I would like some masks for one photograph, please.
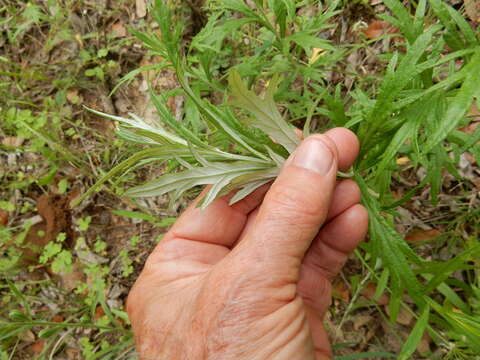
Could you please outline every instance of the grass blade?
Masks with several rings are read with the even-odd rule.
[[[410,359],[410,357],[415,351],[417,347],[422,339],[423,334],[428,324],[429,317],[430,313],[430,308],[427,304],[424,309],[406,341],[403,346],[397,359],[400,360],[405,360]]]

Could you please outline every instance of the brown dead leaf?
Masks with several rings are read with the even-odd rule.
[[[34,333],[30,330],[23,331],[25,332],[20,333],[19,338],[23,341],[27,343],[32,343],[35,341],[35,337]]]
[[[480,125],[480,122],[478,121],[473,121],[471,122],[465,126],[460,128],[459,130],[465,133],[470,134],[474,133],[479,125]]]
[[[480,0],[466,0],[464,1],[465,11],[466,13],[471,20],[475,22],[480,22]]]
[[[136,0],[136,14],[138,18],[142,18],[146,16],[147,12],[147,6],[145,0]]]
[[[55,315],[51,318],[51,320],[52,322],[61,323],[66,319],[62,316],[63,315],[57,314]]]
[[[470,117],[475,117],[480,119],[480,111],[477,105],[477,102],[473,102],[471,106],[468,114],[466,115]]]
[[[468,111],[467,117],[473,119],[470,123],[465,126],[460,128],[459,130],[465,133],[471,134],[475,132],[476,128],[479,126],[480,122],[480,111],[477,106],[475,102],[471,105],[469,112]]]
[[[476,178],[476,179],[471,180],[477,189],[480,190],[480,178]]]
[[[356,331],[358,331],[361,327],[366,325],[375,318],[369,315],[358,315],[353,317],[353,326]]]
[[[98,305],[96,308],[94,317],[96,321],[97,320],[101,318],[105,315],[105,313],[102,307],[103,306]]]
[[[374,20],[364,31],[364,33],[368,39],[373,39],[381,36],[387,34],[394,34],[399,32],[399,31],[396,27],[389,23],[385,21],[379,20]]]
[[[71,214],[68,206],[69,202],[68,196],[55,194],[44,194],[37,199],[37,206],[38,212],[43,221],[30,227],[29,231],[24,242],[25,247],[22,250],[23,254],[22,259],[27,263],[36,259],[46,245],[50,242],[55,240],[59,233],[64,232],[67,236],[67,240],[73,239],[73,231],[71,221]]]
[[[78,89],[75,89],[67,91],[66,97],[69,102],[73,104],[80,104],[83,100],[81,96],[79,95],[79,91]]]
[[[396,190],[392,190],[392,194],[395,201],[398,201],[403,198],[404,194],[402,190],[403,189],[394,189]]]
[[[176,106],[175,97],[169,97],[167,101],[167,105],[173,114],[175,114],[176,110]]]
[[[37,356],[43,352],[45,345],[45,341],[44,339],[40,339],[30,345],[30,348],[31,352]]]
[[[413,319],[413,315],[408,311],[404,309],[406,308],[401,307],[397,317],[397,323],[407,326],[411,324]]]
[[[476,164],[476,159],[471,153],[467,152],[463,153],[462,155],[469,164],[472,165]]]
[[[426,241],[431,241],[436,239],[442,233],[438,230],[434,229],[427,230],[419,229],[414,229],[407,233],[405,240],[408,242],[413,242],[411,243]]]
[[[429,336],[428,332],[424,332],[424,333],[420,342],[417,347],[417,350],[419,354],[423,356],[427,355],[431,352],[430,345],[431,341],[431,337]]]
[[[9,218],[9,214],[8,212],[4,210],[0,210],[0,226],[6,226],[8,223]]]
[[[350,292],[347,286],[344,281],[337,281],[333,283],[332,288],[332,292],[334,297],[338,298],[347,303],[350,301]]]
[[[407,326],[411,324],[413,319],[413,315],[403,307],[401,307],[398,314],[396,321],[397,323],[402,325]],[[387,314],[390,315],[389,311],[388,310],[388,306],[386,306],[385,309]]]
[[[46,226],[45,222],[41,222],[30,227],[28,232],[23,243],[24,247],[22,249],[22,260],[26,263],[30,263],[35,261],[42,250],[51,240],[51,239],[46,236]]]
[[[60,232],[66,232],[68,238],[73,238],[72,229],[71,216],[69,208],[69,200],[68,196],[56,194],[43,194],[37,201],[37,206],[39,214],[45,220],[47,235],[54,240]]]
[[[80,261],[76,260],[72,265],[72,268],[70,272],[63,272],[57,273],[61,281],[61,285],[65,290],[70,291],[74,290],[78,285],[80,283],[85,281],[85,274],[83,266]]]
[[[364,287],[362,291],[362,295],[366,298],[373,301],[376,290],[377,287],[375,283],[371,282]],[[377,304],[382,305],[387,305],[389,302],[389,296],[385,293],[384,293],[380,295],[380,296],[376,301]]]
[[[81,358],[81,354],[79,350],[71,348],[69,348],[65,350],[66,355],[68,360],[80,360]]]
[[[21,146],[24,142],[25,139],[21,137],[4,137],[2,140],[2,145],[10,147],[17,147]]]
[[[72,188],[68,195],[69,207],[70,209],[71,207],[71,205],[79,198],[82,193],[81,187],[77,186],[73,188]]]
[[[127,34],[127,30],[123,23],[120,21],[118,21],[113,24],[111,29],[114,37],[117,38],[126,37],[128,33]]]

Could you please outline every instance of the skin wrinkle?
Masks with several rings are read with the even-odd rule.
[[[248,267],[254,272],[265,273],[264,265],[274,265],[276,261],[275,259],[280,252],[285,252],[280,248],[273,247],[266,245],[271,241],[270,237],[275,228],[271,230],[267,230],[260,233],[253,231],[250,233],[232,250],[230,258],[234,265],[232,271],[237,268]],[[299,264],[299,258],[287,257],[283,260],[285,267],[277,270],[274,274],[270,274],[288,280],[288,282],[295,282],[296,276],[296,271],[285,271],[286,268],[291,269],[295,267]]]
[[[307,335],[309,332],[306,314],[302,310],[302,300],[297,296],[294,300],[283,309],[283,311],[287,308],[294,307],[295,313],[292,317],[296,320],[292,322],[285,324],[283,331],[287,330],[287,334],[280,342],[278,337],[275,338],[275,348],[264,358],[269,359],[275,359],[285,354],[285,348],[289,353],[289,345],[297,339],[300,342],[306,343],[301,347],[307,347],[309,342],[311,347],[314,347]],[[289,354],[286,354],[286,358],[294,360]]]
[[[296,238],[287,234],[282,234],[282,236],[275,237],[284,244],[281,247],[277,246],[268,246],[267,244],[273,242],[268,238],[271,231],[266,230],[259,234],[253,233],[251,236],[255,239],[255,246],[256,247],[245,252],[251,255],[255,260],[255,262],[265,265],[271,264],[271,266],[267,268],[272,268],[280,256],[285,267],[276,271],[275,276],[282,277],[293,283],[295,282],[298,276],[300,266],[302,259],[298,256],[292,256],[290,249],[298,247],[298,243],[301,239],[300,237]],[[298,231],[302,231],[303,227],[292,224],[292,228],[298,229]],[[291,269],[286,274],[284,273],[285,269]],[[252,261],[247,259],[247,263]],[[272,232],[274,228],[272,223]],[[285,236],[285,240],[281,238]],[[259,247],[256,246],[259,242]],[[248,240],[244,243],[247,244]]]
[[[342,267],[345,263],[347,254],[332,247],[325,243],[320,241],[312,248],[314,254],[319,256],[312,256],[308,262],[304,264],[313,268],[321,269],[327,278],[331,280],[336,276],[336,270]],[[321,254],[325,254],[325,250],[321,247],[328,248],[332,255],[329,261],[330,266],[332,262],[336,264],[332,268],[324,266],[321,260]]]
[[[212,265],[212,258],[222,259],[227,255],[229,250],[226,246],[209,243],[200,243],[194,240],[185,238],[178,238],[167,243],[161,244],[163,245],[158,253],[155,257],[152,262],[172,261],[181,259],[182,261],[187,260],[191,260],[201,264]],[[202,253],[206,253],[208,249],[208,256],[203,257],[199,257]],[[216,256],[211,257],[212,254]]]
[[[141,349],[141,354],[158,353],[158,349],[161,349],[161,353],[151,358],[158,359],[199,359],[198,356],[204,347],[205,342],[201,341],[205,336],[201,331],[203,323],[196,327],[195,322],[189,311],[184,311],[184,309],[194,308],[195,299],[198,298],[196,294],[191,294],[187,291],[176,291],[171,294],[167,291],[162,290],[162,295],[156,294],[152,292],[151,297],[155,296],[155,300],[148,303],[153,304],[157,301],[161,301],[162,297],[169,299],[172,294],[183,304],[173,313],[168,313],[166,318],[161,321],[155,316],[144,316],[144,322],[138,326],[140,337],[149,340],[140,342],[145,347]],[[191,324],[191,335],[187,337],[182,329],[184,324]],[[191,280],[180,287],[186,290],[192,288]],[[142,307],[140,311],[147,313],[154,314],[156,312]],[[204,310],[203,314],[210,312]],[[188,338],[188,344],[184,341]],[[178,294],[188,294],[186,296]],[[194,343],[200,341],[200,344]]]
[[[236,291],[229,290],[226,295],[225,299],[215,306],[218,310],[214,319],[209,328],[210,335],[208,339],[207,347],[207,354],[214,358],[233,358],[238,355],[239,347],[245,351],[245,346],[250,343],[238,339],[248,339],[250,329],[249,324],[260,316],[256,312],[260,311],[247,302],[247,304],[241,299],[236,299],[228,293],[237,293],[237,288]]]
[[[278,185],[281,185],[271,189],[267,196],[266,201],[268,198],[269,205],[267,213],[274,211],[276,212],[276,216],[280,215],[284,219],[288,219],[288,221],[295,221],[308,222],[308,224],[321,222],[325,220],[318,216],[324,213],[326,196],[319,202],[308,197],[303,190],[289,184],[284,181]],[[299,172],[298,176],[303,177],[311,177],[312,175],[309,171],[295,166],[295,170]],[[322,176],[313,174],[318,178],[322,178]],[[302,209],[300,214],[298,214],[299,209]]]
[[[169,232],[169,235],[172,240],[176,240],[178,238],[189,239],[193,241],[200,241],[203,243],[222,245],[228,246],[230,244],[223,244],[223,232],[217,231],[209,234],[209,236],[201,240],[192,234],[198,233],[199,229],[202,229],[203,225],[196,223],[205,216],[205,212],[210,212],[214,216],[210,216],[213,222],[207,231],[211,231],[213,229],[221,229],[230,232],[235,229],[242,229],[247,221],[247,214],[240,211],[242,210],[238,208],[219,211],[218,207],[214,210],[208,209],[204,210],[193,208],[192,212],[198,213],[197,221],[195,221],[195,214],[190,213],[188,217],[182,216],[172,228]],[[233,230],[230,224],[235,224],[234,229]],[[228,206],[228,204],[223,204],[224,208]],[[183,225],[188,222],[188,226]],[[217,235],[212,238],[213,234]]]
[[[275,312],[257,320],[249,324],[237,324],[232,330],[230,335],[221,337],[224,345],[220,348],[212,349],[213,357],[207,357],[210,359],[236,359],[240,358],[253,359],[277,359],[277,355],[284,355],[289,349],[285,345],[290,343],[296,339],[307,347],[308,342],[313,350],[313,345],[306,334],[308,334],[308,326],[305,314],[301,314],[301,300],[297,297],[296,299],[285,306],[278,308]],[[273,318],[286,318],[282,315],[277,313],[291,312],[293,306],[295,312],[286,317],[296,317],[295,321],[282,323]],[[262,329],[261,333],[266,334],[265,336],[256,337],[252,339],[252,329]],[[225,329],[221,324],[213,329],[216,334],[218,329]],[[287,332],[287,335],[282,339],[277,335]],[[287,354],[287,359],[295,359]],[[239,339],[246,339],[240,342]],[[221,333],[225,335],[225,330]],[[231,344],[229,347],[225,344]],[[301,357],[302,360],[306,358]]]
[[[198,239],[193,238],[187,234],[185,233],[182,234],[181,229],[180,231],[173,229],[172,232],[172,236],[173,240],[182,239],[186,239],[194,241],[198,241]],[[230,220],[226,222],[241,222],[243,228],[243,223],[246,222],[246,215],[235,212],[235,217],[238,217],[242,219],[240,220]],[[220,222],[225,222],[225,219],[224,219],[219,216],[216,220],[216,223],[212,225],[212,228],[224,228],[224,226],[220,226],[223,224],[217,224]],[[201,241],[208,244],[218,244],[220,240],[216,239],[215,240],[209,241]]]
[[[302,270],[298,291],[302,296],[306,304],[323,314],[326,311],[330,304],[331,284],[326,278],[318,277],[318,274],[315,268],[306,265]],[[330,301],[318,301],[323,298],[326,298]]]
[[[238,248],[238,252],[233,255],[230,261],[226,265],[225,270],[236,280],[246,277],[244,273],[241,269],[249,268],[249,277],[248,282],[253,280],[257,287],[261,283],[261,279],[265,282],[265,286],[274,289],[289,289],[288,298],[284,299],[285,302],[291,301],[295,296],[297,273],[299,271],[293,268],[298,265],[298,259],[291,257],[285,257],[282,262],[285,265],[274,272],[269,272],[265,271],[266,265],[269,269],[274,266],[276,262],[272,248],[265,248],[265,252],[270,253],[267,255],[261,252],[258,247],[243,249],[239,248],[247,243],[241,243]]]
[[[195,261],[188,261],[182,262],[172,261],[170,262],[156,263],[150,264],[144,269],[145,274],[141,274],[142,281],[149,281],[159,287],[164,286],[168,286],[168,282],[175,284],[182,280],[191,280],[192,277],[198,277],[206,273],[210,270],[210,265],[199,263]],[[163,277],[157,277],[160,272]],[[181,276],[179,280],[179,275]]]
[[[251,277],[239,274],[231,282],[227,282],[229,286],[223,287],[221,297],[223,299],[221,303],[221,308],[216,310],[216,322],[211,325],[211,332],[215,335],[209,337],[209,353],[222,353],[222,356],[226,356],[231,352],[236,353],[235,348],[240,346],[238,338],[250,339],[247,343],[241,342],[241,347],[244,348],[251,342],[251,333],[249,324],[256,319],[261,319],[267,317],[270,313],[276,309],[280,309],[291,300],[289,293],[295,293],[294,287],[291,291],[287,289],[282,291],[286,287],[272,287],[268,278],[255,277],[256,282],[252,284]],[[212,284],[216,283],[215,275],[210,283]],[[211,293],[211,290],[207,287],[204,292]],[[245,332],[242,336],[242,328],[245,328]],[[231,344],[230,348],[225,344]],[[276,304],[273,308],[271,304]],[[213,307],[217,308],[218,304]]]
[[[159,348],[162,351],[160,359],[165,357],[165,359],[180,355],[180,347],[177,340],[178,336],[175,331],[175,327],[171,327],[168,322],[162,323],[161,324],[157,323],[156,318],[146,316],[137,328],[140,329],[137,334],[136,339],[140,338],[141,340],[148,339],[141,342],[140,353],[143,354],[157,353]],[[149,356],[144,356],[140,359],[147,359],[152,358]],[[148,314],[148,309],[143,310]],[[178,316],[174,316],[174,318],[178,318]]]

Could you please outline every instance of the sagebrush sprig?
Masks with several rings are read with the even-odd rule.
[[[201,207],[205,208],[216,198],[233,190],[239,190],[231,200],[232,204],[244,198],[261,186],[276,178],[285,160],[284,153],[291,154],[300,141],[294,130],[284,119],[278,110],[273,98],[278,83],[278,79],[272,79],[263,98],[248,90],[237,72],[232,71],[229,78],[232,100],[232,104],[250,113],[252,117],[237,116],[241,126],[250,126],[260,129],[268,137],[275,140],[283,149],[282,154],[274,151],[279,147],[273,142],[272,148],[263,143],[258,151],[246,145],[247,150],[254,150],[246,154],[239,154],[223,151],[197,136],[178,124],[174,125],[172,117],[163,99],[156,97],[155,102],[163,124],[152,120],[148,122],[131,113],[131,119],[107,114],[90,109],[92,112],[119,122],[118,135],[124,139],[152,147],[150,152],[143,152],[142,162],[176,160],[185,170],[164,175],[143,185],[137,186],[126,191],[124,195],[132,197],[144,197],[159,196],[167,193],[171,194],[170,201],[174,202],[188,190],[200,185],[212,185],[206,196],[202,199]],[[99,183],[102,183],[127,167],[121,165],[107,174]],[[166,130],[163,125],[169,125],[177,130],[176,134]],[[232,138],[240,138],[241,134],[232,134]],[[224,129],[218,121],[219,130]],[[125,160],[128,165],[131,160]],[[137,164],[140,159],[136,158]],[[92,190],[83,196],[88,195]]]

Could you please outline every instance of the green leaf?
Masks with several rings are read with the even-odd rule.
[[[240,201],[256,190],[258,188],[262,186],[271,181],[271,179],[261,179],[263,180],[254,181],[247,184],[244,187],[237,191],[235,195],[230,199],[229,204],[230,205],[232,205]]]
[[[400,21],[396,21],[394,25],[398,27],[401,31],[403,35],[407,38],[410,43],[414,42],[416,38],[413,32],[414,28],[413,21],[409,13],[403,4],[398,0],[384,0],[384,3],[392,12],[398,19]]]
[[[68,188],[68,186],[69,184],[67,179],[63,179],[59,181],[58,186],[58,190],[59,194],[65,194]]]
[[[373,198],[363,178],[356,174],[355,179],[361,189],[363,202],[369,212],[370,231],[371,237],[375,251],[375,255],[381,258],[389,269],[392,281],[398,289],[406,289],[415,302],[420,306],[425,303],[422,287],[415,275],[410,265],[412,261],[418,264],[422,263],[421,259],[411,249],[402,237],[398,234],[393,226],[380,214],[380,207],[376,199]]]
[[[50,259],[54,257],[56,255],[61,252],[62,248],[62,245],[55,242],[49,242],[44,248],[44,249],[39,259],[39,263],[44,264]]]
[[[438,292],[444,296],[447,301],[451,304],[455,306],[462,311],[466,313],[470,313],[470,308],[450,286],[444,282],[437,287]],[[426,280],[430,280],[434,277],[429,274],[421,274]]]
[[[174,192],[173,199],[175,199],[182,195],[187,190],[199,185],[213,185],[212,189],[202,203],[202,208],[206,207],[218,196],[223,188],[230,184],[237,178],[248,175],[253,175],[271,168],[275,164],[266,164],[262,162],[253,162],[241,161],[243,162],[221,163],[211,163],[207,166],[189,169],[181,172],[163,175],[158,179],[152,181],[146,184],[132,188],[126,191],[125,196],[140,197],[159,196],[170,192]],[[244,183],[249,183],[248,179]]]
[[[426,10],[427,0],[420,0],[418,3],[417,8],[415,14],[413,25],[414,30],[414,34],[417,38],[424,30],[425,23],[424,22]]]
[[[317,48],[321,49],[334,51],[336,47],[330,45],[329,41],[323,39],[319,37],[311,35],[305,32],[298,32],[286,38],[286,40],[295,42],[299,46],[305,50],[307,54],[313,49],[311,48]]]
[[[154,127],[138,117],[131,113],[132,119],[129,119],[100,112],[86,107],[86,109],[97,115],[108,118],[112,120],[118,121],[123,124],[127,125],[135,129],[144,130],[144,135],[149,137],[151,136],[156,139],[161,143],[169,143],[178,144],[182,145],[187,146],[187,142],[183,139],[173,134],[168,132],[162,128],[158,127]]]
[[[463,335],[467,340],[471,349],[477,353],[480,353],[480,322],[477,317],[470,316],[462,313],[458,311],[452,311],[452,309],[446,308],[441,306],[433,300],[427,297],[427,301],[431,308],[441,315],[453,328],[459,335]]]
[[[215,128],[223,133],[235,143],[251,153],[254,156],[268,161],[269,158],[256,149],[256,145],[252,139],[252,133],[242,128],[235,118],[232,117],[228,111],[223,111],[218,107],[203,99],[192,90],[185,77],[179,74],[178,69],[177,73],[179,82],[186,93],[195,104],[204,116],[207,121]]]
[[[480,80],[480,48],[477,48],[476,52],[469,63],[465,67],[465,71],[469,74],[466,78],[456,96],[451,100],[447,111],[443,119],[441,119],[438,128],[431,134],[430,134],[426,143],[424,151],[427,152],[431,151],[434,147],[445,139],[451,132],[457,128],[459,123],[464,117],[474,99],[475,96],[478,96]]]
[[[403,346],[397,359],[400,360],[405,360],[410,359],[410,356],[414,353],[422,338],[424,332],[427,326],[430,313],[430,308],[427,304],[424,309],[406,341]]]
[[[462,252],[449,261],[442,263],[440,268],[428,282],[425,286],[425,294],[428,294],[442,284],[451,274],[460,269],[462,265],[468,262],[472,257],[477,258],[480,254],[480,244],[467,249]]]
[[[56,326],[54,327],[48,327],[43,329],[39,331],[38,336],[38,337],[43,339],[47,339],[55,335],[60,331],[62,330],[62,327],[60,326]]]
[[[463,35],[468,46],[477,46],[479,43],[477,36],[473,30],[471,25],[467,22],[463,16],[453,8],[445,3],[444,5],[448,11],[451,17],[455,22],[459,28],[461,33]]]
[[[233,10],[231,11],[236,11],[246,16],[254,18],[259,18],[259,17],[256,12],[255,12],[249,7],[246,4],[243,0],[222,0],[221,4],[224,9]]]
[[[394,99],[405,86],[411,81],[412,77],[424,71],[424,68],[420,68],[418,63],[423,53],[430,44],[434,34],[439,30],[439,26],[433,26],[416,39],[416,40],[410,47],[406,55],[400,61],[397,68],[395,70],[395,57],[391,60],[386,76],[382,82],[382,86],[377,98],[376,104],[371,113],[372,122],[381,122],[382,117],[379,117],[378,114],[383,114],[388,115]]]
[[[281,37],[284,37],[285,35],[287,23],[287,9],[285,1],[281,0],[268,0],[269,7],[273,10],[274,13],[276,18],[276,22],[278,25],[280,29],[280,33]]]
[[[3,210],[11,212],[15,210],[15,206],[10,202],[8,201],[0,200],[0,210]]]
[[[229,82],[232,94],[234,98],[233,104],[238,106],[245,110],[249,111],[254,117],[248,121],[249,125],[259,128],[272,138],[279,143],[291,154],[297,146],[301,142],[293,130],[283,118],[278,109],[273,99],[273,92],[277,84],[277,80],[272,79],[267,91],[264,99],[260,98],[252,91],[248,90],[246,86],[241,79],[239,74],[235,71],[231,71],[229,75]]]
[[[61,272],[68,273],[70,273],[72,269],[72,254],[70,251],[66,250],[62,250],[59,254],[57,254],[52,262],[52,271],[57,274]]]
[[[30,321],[31,319],[28,315],[21,311],[17,310],[12,310],[9,314],[9,318],[13,321],[19,322]]]
[[[460,50],[470,46],[478,45],[478,41],[475,34],[469,25],[461,15],[445,2],[441,0],[429,0],[430,5],[434,13],[438,18],[446,30],[444,36],[447,43],[453,50]],[[457,25],[460,29],[460,32],[457,27]]]

